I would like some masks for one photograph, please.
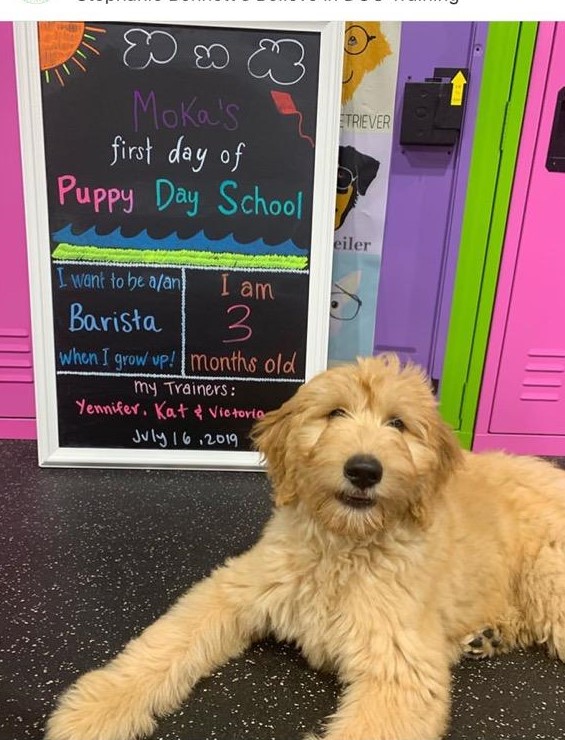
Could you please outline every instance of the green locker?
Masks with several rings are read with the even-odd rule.
[[[463,223],[444,365],[439,389],[441,413],[457,433],[462,445],[467,448],[471,446],[495,295],[503,241],[537,31],[537,22],[492,22],[489,28]]]

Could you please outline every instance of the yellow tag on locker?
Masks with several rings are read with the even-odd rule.
[[[458,71],[451,81],[452,86],[451,101],[451,106],[461,106],[463,101],[464,89],[465,85],[467,84],[467,80],[462,72]]]

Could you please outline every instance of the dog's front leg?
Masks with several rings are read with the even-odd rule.
[[[405,653],[406,645],[397,645],[384,655],[375,656],[371,661],[367,654],[363,659],[365,665],[361,671],[351,673],[336,713],[331,719],[322,740],[440,740],[447,728],[450,702],[450,673],[447,655],[442,651],[436,653],[422,646],[421,653]]]
[[[155,717],[172,711],[178,707],[198,680],[229,659],[239,654],[252,640],[263,633],[265,626],[264,619],[254,606],[258,601],[261,587],[254,575],[253,560],[257,556],[252,551],[232,561],[192,588],[162,617],[126,646],[125,650],[105,667],[83,675],[63,696],[48,722],[46,740],[130,740],[150,734],[155,729]]]

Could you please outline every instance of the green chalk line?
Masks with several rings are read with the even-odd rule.
[[[111,263],[145,263],[194,266],[203,267],[246,267],[301,270],[307,268],[309,259],[305,256],[259,255],[250,255],[235,253],[217,253],[193,250],[141,250],[121,248],[102,248],[90,246],[78,246],[60,242],[54,251],[52,257],[58,260],[72,260],[99,261]]]

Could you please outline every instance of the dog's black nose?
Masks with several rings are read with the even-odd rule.
[[[371,455],[363,454],[359,454],[353,456],[347,460],[344,466],[344,474],[347,479],[358,488],[363,489],[368,488],[376,484],[381,480],[383,473],[383,469],[379,460]]]

